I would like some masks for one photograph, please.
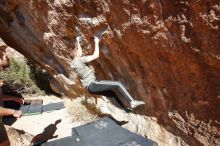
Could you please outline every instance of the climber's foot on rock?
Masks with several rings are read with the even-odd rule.
[[[146,104],[142,101],[141,101],[134,100],[130,102],[130,105],[132,109],[134,109],[139,106]]]

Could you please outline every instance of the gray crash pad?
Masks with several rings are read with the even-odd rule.
[[[43,105],[43,112],[50,112],[55,110],[59,110],[65,108],[65,106],[63,102],[58,102],[56,103],[52,103],[45,105]]]
[[[74,137],[67,137],[65,138],[64,138],[53,141],[41,144],[41,146],[87,146],[82,142],[78,142],[74,139],[72,138]]]
[[[22,114],[25,115],[32,115],[41,114],[42,112],[42,107],[43,109],[42,103],[43,105],[43,100],[39,99],[37,100],[30,100],[30,105],[29,103],[25,105],[22,105],[20,109],[23,111],[26,111]]]
[[[68,138],[46,143],[45,146],[56,145],[58,142],[60,146],[79,146],[130,146],[157,146],[157,143],[151,140],[147,139],[128,130],[116,124],[114,121],[107,117],[104,117],[94,122],[74,128],[72,130],[72,137],[68,137]]]
[[[107,117],[104,117],[99,120],[92,123],[74,128],[73,133],[74,137],[78,137],[81,141],[82,138],[83,140],[87,146],[126,146],[130,145],[139,146],[157,146],[157,144],[151,140],[147,139],[128,130],[116,124],[114,121]],[[74,134],[76,130],[77,134]]]

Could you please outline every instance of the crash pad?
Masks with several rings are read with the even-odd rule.
[[[44,146],[53,146],[51,145],[60,146],[111,146],[157,146],[157,143],[149,139],[145,138],[126,129],[118,125],[111,119],[107,117],[105,117],[93,122],[88,124],[73,128],[72,131],[72,137],[65,138],[51,142],[45,143]]]
[[[65,108],[65,106],[63,102],[58,102],[56,103],[50,103],[46,105],[43,105],[43,112],[50,112],[55,110],[59,110]]]
[[[23,115],[33,115],[40,114],[42,113],[42,109],[43,105],[42,107],[43,101],[44,100],[38,99],[36,100],[31,100],[29,105],[29,103],[27,104],[22,105],[20,108],[20,110],[21,110],[25,111],[23,113]]]
[[[71,137],[67,137],[53,141],[41,144],[41,146],[86,146],[85,143],[79,142],[78,142],[74,139]]]

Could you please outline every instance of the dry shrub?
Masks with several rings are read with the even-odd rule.
[[[65,99],[65,104],[69,113],[74,121],[86,122],[91,122],[96,120],[99,119],[100,115],[102,115],[101,111],[100,110],[96,108],[95,103],[94,103],[90,101],[84,99],[86,98],[79,97],[75,99]]]

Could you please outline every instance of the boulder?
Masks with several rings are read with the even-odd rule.
[[[144,108],[138,109],[138,113],[150,116],[155,116],[162,125],[177,135],[181,137],[190,145],[218,145],[220,133],[219,131],[220,113],[220,54],[219,50],[220,42],[219,26],[220,16],[220,5],[218,0],[204,0],[200,1],[178,0],[141,0],[137,1],[125,0],[118,1],[102,0],[32,0],[28,1],[18,0],[0,0],[0,37],[10,46],[42,66],[49,73],[55,77],[52,85],[54,90],[70,97],[76,97],[87,93],[81,86],[69,64],[71,60],[68,53],[74,46],[76,36],[81,35],[83,39],[82,44],[84,55],[89,54],[93,52],[94,48],[93,35],[102,34],[105,30],[100,45],[100,58],[92,63],[95,67],[98,79],[118,80],[124,83],[131,94],[138,100],[144,100],[146,104]],[[57,77],[58,74],[62,74],[71,79],[76,83],[70,87],[64,80]]]

